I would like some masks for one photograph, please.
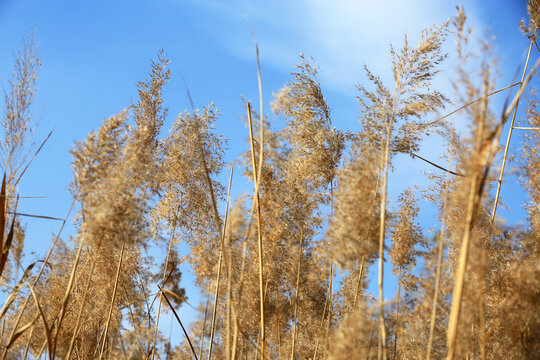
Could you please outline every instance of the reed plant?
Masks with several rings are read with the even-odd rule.
[[[2,359],[50,358],[83,359],[393,359],[532,359],[540,353],[539,279],[540,203],[540,121],[537,98],[539,1],[528,0],[529,19],[520,24],[529,44],[519,81],[499,87],[489,41],[481,40],[482,57],[469,50],[474,41],[463,7],[452,20],[423,30],[417,43],[405,36],[400,50],[390,46],[391,78],[388,83],[365,67],[366,80],[357,85],[361,128],[356,132],[337,129],[319,77],[320,69],[315,60],[302,54],[289,82],[276,92],[270,106],[278,124],[269,121],[262,96],[262,76],[257,42],[259,110],[253,109],[250,101],[244,102],[246,150],[231,164],[226,163],[227,140],[215,130],[221,114],[213,103],[197,109],[187,90],[192,108],[174,118],[168,134],[161,133],[169,118],[164,93],[172,73],[163,50],[151,63],[148,77],[137,84],[137,98],[73,146],[72,204],[45,257],[18,272],[24,241],[23,214],[18,212],[18,182],[41,149],[32,145],[32,108],[40,61],[32,36],[16,55],[13,75],[5,91],[0,146],[4,174],[0,195],[0,274],[7,298],[0,310],[0,353]],[[514,168],[528,196],[524,225],[505,224],[497,210],[503,200],[509,166]],[[424,165],[428,183],[403,190],[394,206],[389,185],[404,155]],[[181,264],[190,268],[206,304],[198,307],[198,319],[188,325],[179,308],[189,304],[190,292],[181,281]],[[453,84],[455,96],[445,94],[433,86],[447,58],[456,56],[458,66]],[[238,170],[253,183],[253,188],[231,202],[233,172]],[[422,147],[426,136],[436,136],[445,150],[441,160],[431,158]],[[167,311],[182,331],[176,344],[160,330]],[[426,201],[440,211],[436,223],[425,224],[420,213]],[[393,299],[383,292],[385,279],[397,278],[397,294]],[[65,239],[60,233],[75,208],[75,232]],[[455,122],[459,117],[469,122],[469,130],[457,132]],[[508,98],[501,112],[492,96],[501,93]],[[149,257],[149,249],[163,249],[163,260]],[[378,295],[368,293],[369,281],[377,281]],[[449,37],[456,37],[456,49],[447,44]],[[382,273],[388,261],[393,274]],[[229,183],[221,182],[230,166]],[[510,140],[522,134],[520,145]],[[503,147],[500,136],[508,130]]]

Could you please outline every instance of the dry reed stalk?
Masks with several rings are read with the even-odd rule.
[[[230,359],[231,350],[230,335],[231,308],[232,298],[231,300],[232,292],[232,250],[229,239],[228,256],[229,262],[228,260],[227,283],[227,321],[227,337],[226,341],[227,345],[227,359]],[[234,166],[231,166],[231,172],[228,186],[228,190],[225,215],[224,224],[223,234],[225,234],[226,226],[228,219],[229,208],[230,202],[230,195],[232,184]]]
[[[477,152],[485,155],[481,167],[483,174],[474,174],[471,182],[469,198],[467,205],[467,209],[464,234],[463,233],[456,274],[456,279],[452,296],[452,301],[447,334],[448,351],[447,356],[447,360],[453,360],[456,345],[457,325],[458,325],[462,295],[471,232],[474,219],[474,214],[478,205],[480,202],[484,184],[488,174],[491,162],[498,144],[501,131],[503,126],[521,97],[528,83],[536,71],[540,63],[539,58],[523,82],[518,92],[502,116],[495,130],[490,133],[488,138],[481,144],[477,145]]]
[[[260,342],[261,338],[261,332],[259,327],[257,338],[257,339],[255,355],[255,360],[257,359],[257,354],[261,353],[259,349]],[[263,294],[265,300],[266,297],[266,292],[267,294],[269,280],[266,280],[264,289]]]
[[[448,198],[451,196],[448,188],[450,185],[449,180],[451,179],[447,173],[444,190],[445,194],[443,207],[441,217],[442,217],[441,230],[441,234],[439,240],[439,248],[437,252],[437,271],[435,275],[435,289],[433,292],[433,298],[429,328],[429,332],[428,343],[426,353],[426,360],[430,360],[431,356],[431,348],[433,344],[433,336],[435,332],[435,322],[437,315],[437,306],[439,299],[439,291],[442,268],[442,262],[444,250],[444,245],[446,234],[446,212],[448,204]],[[450,157],[448,160],[448,168],[450,168],[452,163]]]
[[[263,160],[264,140],[264,114],[262,85],[262,81],[260,61],[260,56],[259,52],[258,43],[254,32],[251,26],[248,21],[249,28],[251,33],[254,40],[256,53],[257,67],[258,88],[259,96],[259,104],[260,108],[259,111],[260,122],[259,135],[261,140],[259,146],[259,160],[257,173],[259,179],[262,173]],[[257,189],[260,184],[257,181]]]
[[[333,269],[333,265],[331,262],[330,267],[330,277],[329,292],[328,315],[326,328],[325,333],[323,348],[323,360],[326,360],[327,353],[328,347],[328,341],[331,322],[332,318],[333,298],[333,282],[334,274]]]
[[[255,205],[255,201],[253,201],[248,224],[242,247],[242,257],[241,264],[240,277],[237,285],[238,287],[238,303],[241,303],[243,290],[243,284],[245,271],[245,267],[247,255],[247,241],[250,235],[251,228],[252,222],[252,215]],[[232,358],[236,360],[235,353],[236,355],[238,328],[238,316],[237,311],[233,303],[233,309],[235,320],[235,332],[233,336],[232,353]]]
[[[262,337],[261,358],[264,360],[265,348],[265,334],[264,311],[263,270],[262,235],[261,236],[260,215],[259,190],[260,185],[259,180],[262,173],[264,145],[264,113],[261,70],[259,49],[257,40],[253,29],[248,21],[248,25],[254,41],[256,53],[257,67],[258,90],[259,94],[259,112],[260,118],[259,135],[260,139],[259,148],[259,161],[257,171],[258,176],[255,177],[255,162],[253,144],[253,140],[250,105],[248,101],[248,116],[250,124],[250,132],[252,155],[252,162],[254,176],[255,190],[257,198],[256,204],[258,217],[257,217],[259,237],[259,271],[260,275],[259,279],[260,283],[261,319],[261,333]]]
[[[169,241],[167,254],[166,257],[163,275],[162,280],[162,286],[166,285],[165,284],[165,279],[167,272],[167,268],[169,263],[172,247],[173,242],[176,228],[176,221],[173,227]],[[155,355],[155,345],[156,341],[159,322],[160,318],[162,301],[162,292],[159,292],[159,298],[158,309],[156,317],[156,323],[154,332],[154,336],[152,344],[152,359]]]
[[[14,187],[18,184],[24,174],[32,162],[39,153],[52,134],[53,132],[52,130],[46,137],[38,148],[34,153],[32,157],[28,162],[21,172],[18,177],[14,183]]]
[[[438,298],[440,283],[440,278],[442,270],[442,263],[445,240],[446,226],[446,208],[448,200],[449,195],[448,186],[448,182],[449,178],[447,174],[445,189],[445,201],[443,206],[441,230],[439,242],[436,276],[435,281],[435,286],[432,304],[432,308],[430,320],[430,328],[427,349],[426,356],[426,360],[430,360],[433,339],[435,326]],[[450,160],[449,163],[450,166]]]
[[[14,215],[8,234],[7,234],[5,242],[4,242],[3,238],[0,239],[0,243],[3,243],[2,250],[0,254],[0,276],[1,276],[3,272],[8,259],[8,257],[11,245],[13,240],[14,234],[15,219],[15,215]],[[15,209],[17,208],[18,200],[17,198],[15,205]],[[6,225],[1,224],[4,226]]]
[[[513,129],[528,130],[540,130],[540,127],[513,127]]]
[[[504,151],[500,174],[498,181],[492,213],[491,218],[491,223],[494,224],[497,209],[500,192],[502,184],[507,157],[509,149],[510,142],[513,130],[519,102],[519,99],[514,108],[514,110],[510,124],[507,140]],[[520,90],[522,88],[526,73],[532,49],[533,41],[531,41],[528,51],[528,53],[522,75],[521,81],[519,82],[520,86]]]
[[[356,310],[357,303],[359,292],[362,287],[364,268],[365,260],[365,256],[362,256],[359,274],[356,286],[355,295],[353,301],[353,311]],[[380,178],[378,178],[375,188],[373,190],[373,196],[372,205],[369,209],[369,218],[371,221],[371,217],[375,203],[376,199],[377,191],[379,184]],[[370,220],[366,234],[366,240],[367,240],[371,231],[371,222]]]
[[[200,345],[198,358],[201,359],[202,359],[203,349],[204,344],[205,330],[208,312],[209,302],[210,296],[208,293],[207,297],[205,309],[203,324],[201,332],[201,343]]]
[[[75,280],[76,273],[83,245],[83,241],[81,239],[75,260],[74,261],[72,269],[68,283],[62,303],[61,308],[54,320],[57,321],[56,330],[52,347],[52,356],[54,357],[55,353],[57,340],[66,311]],[[51,326],[51,333],[53,328],[55,325],[54,321]]]
[[[321,319],[321,321],[319,327],[319,332],[318,330],[319,335],[317,338],[316,344],[314,352],[313,359],[315,360],[317,359],[318,347],[320,340],[321,335],[322,337],[322,328],[324,324],[324,320],[326,317],[326,311],[329,301],[331,294],[331,287],[330,289],[331,283],[331,278],[330,276],[329,281],[329,282],[325,304],[323,308],[323,313]],[[332,265],[331,263],[329,267],[330,275],[331,277],[332,269]]]
[[[188,342],[193,355],[195,359],[196,360],[198,360],[195,350],[192,344],[188,334],[179,317],[173,305],[171,304],[162,288],[158,286],[160,292],[163,292],[163,296],[168,304],[177,320],[181,327],[185,335]]]
[[[224,251],[225,251],[224,243],[224,239],[223,237],[226,231],[227,222],[229,209],[230,195],[231,186],[232,182],[233,172],[234,167],[231,167],[231,172],[229,182],[229,186],[227,198],[225,218],[222,232],[218,222],[221,243],[218,264],[218,270],[216,280],[216,285],[214,297],[213,311],[212,315],[211,332],[209,349],[208,356],[208,360],[210,360],[213,346],[213,339],[215,331],[215,324],[217,316],[217,306],[219,291],[219,287],[221,276],[221,271]],[[209,176],[209,173],[204,158],[204,154],[201,152],[206,171],[208,183],[210,190],[212,194],[212,198],[216,217],[217,217],[217,209]]]
[[[6,348],[10,348],[13,343],[29,329],[31,329],[28,338],[27,343],[27,347],[31,339],[35,325],[35,321],[40,317],[36,314],[33,319],[26,324],[21,327],[14,335],[11,340],[5,346]],[[5,322],[4,320],[4,324],[5,326]]]
[[[466,210],[466,214],[464,231],[462,237],[457,270],[455,275],[456,279],[453,293],[447,334],[448,347],[447,360],[453,360],[456,344],[456,338],[460,312],[462,295],[468,258],[469,244],[474,221],[474,217],[478,204],[480,203],[483,189],[481,175],[480,171],[484,171],[489,159],[485,158],[477,171],[472,176],[469,192]],[[479,113],[480,118],[478,126],[479,128],[476,132],[475,153],[485,154],[487,145],[483,144],[484,138],[485,112],[487,108],[487,102],[485,97],[481,105],[481,109]],[[487,77],[486,75],[484,93],[487,88]]]
[[[132,306],[132,301],[131,301],[128,293],[125,287],[123,287],[124,293],[128,302],[127,306],[129,315],[130,316],[130,320],[134,325],[136,322],[135,317],[133,313]],[[137,339],[137,345],[141,354],[148,353],[149,353],[150,350],[149,350],[145,352],[140,341],[140,339]]]
[[[51,331],[48,325],[44,314],[36,294],[35,293],[34,287],[29,284],[29,288],[33,296],[33,298],[35,302],[37,310],[36,310],[39,314],[43,322],[46,336],[46,342],[48,349],[49,359],[52,360],[54,359],[54,353],[52,339],[51,335]],[[38,357],[41,357],[41,353],[40,356]]]
[[[61,233],[70,214],[72,209],[77,201],[74,200],[71,205],[65,217],[59,230],[54,239],[52,244],[47,253],[40,269],[33,282],[33,286],[35,287],[41,276],[47,263],[55,247]],[[25,299],[21,308],[17,316],[11,333],[8,339],[8,343],[12,342],[13,337],[16,331],[30,298],[30,294],[28,294]],[[6,347],[3,352],[1,359],[3,360],[7,354],[9,347]],[[2,202],[3,197],[0,196],[0,209],[3,209]],[[3,226],[2,228],[0,231],[3,231]]]
[[[258,353],[259,355],[260,353],[259,347],[260,343],[260,328],[257,336],[257,340],[255,349],[254,358],[253,360],[257,360]]]
[[[461,110],[470,106],[493,95],[518,85],[522,84],[522,82],[517,82],[497,90],[493,91],[474,100],[467,103],[445,115],[444,116],[426,124],[427,125],[431,125],[435,124],[460,111]]]
[[[28,352],[30,347],[30,343],[33,333],[35,329],[35,326],[33,326],[30,331],[30,333],[28,336],[27,342],[24,351],[23,356],[23,360],[26,360]]]
[[[294,358],[295,349],[297,334],[298,321],[297,317],[299,288],[300,284],[300,276],[302,260],[303,252],[302,254],[303,238],[303,233],[301,229],[300,234],[300,242],[299,247],[300,251],[297,268],[297,277],[295,287],[294,308],[293,317],[292,321],[294,326],[292,333],[292,346],[291,350],[290,359],[293,360]]]
[[[386,335],[386,331],[384,321],[384,307],[383,284],[384,245],[385,233],[386,204],[387,194],[388,169],[389,165],[390,138],[392,131],[393,122],[386,121],[386,135],[384,151],[384,157],[381,165],[383,180],[381,188],[380,216],[379,233],[379,252],[378,275],[379,307],[379,317],[380,335],[379,333],[381,347],[379,353],[381,353],[383,360],[387,360]]]
[[[363,282],[366,256],[362,255],[359,268],[353,300],[352,309],[351,307],[350,312],[355,311],[357,307],[360,291],[363,287]],[[371,233],[372,225],[371,217],[372,217],[373,210],[376,204],[377,197],[377,193],[380,186],[380,177],[378,177],[375,186],[372,187],[373,197],[371,203],[367,206],[368,210],[368,225],[367,229],[365,233],[365,241],[368,241]],[[333,213],[333,206],[331,207],[331,213]],[[333,187],[331,187],[331,191],[333,192]],[[332,198],[332,206],[333,204],[333,195]],[[346,316],[350,315],[347,312]]]
[[[0,192],[0,257],[3,253],[3,250],[4,236],[6,224],[6,173],[4,172],[1,189]],[[3,271],[0,271],[0,276],[1,276]]]
[[[394,337],[394,360],[396,359],[397,353],[398,331],[399,333],[399,314],[400,302],[401,282],[398,282],[397,302],[396,317],[396,325]]]
[[[497,180],[497,186],[490,222],[491,224],[489,237],[490,241],[492,236],[501,188],[508,154],[511,139],[514,127],[515,120],[519,103],[519,99],[516,103],[510,124],[507,140],[504,150],[500,173],[499,177]],[[483,297],[481,297],[480,304],[480,322],[481,336],[480,347],[482,360],[485,360],[486,351],[485,347],[487,340],[483,333],[484,329],[484,308]],[[533,41],[531,40],[520,83],[520,90],[523,86],[523,83],[526,73],[532,49]]]
[[[212,315],[211,329],[210,342],[207,359],[210,360],[213,347],[213,341],[215,329],[216,316],[217,312],[217,306],[220,280],[221,276],[221,271],[223,256],[222,250],[220,250],[218,264],[218,269],[216,277],[216,284],[214,296],[213,310]]]
[[[238,291],[239,297],[238,302],[241,303],[241,298],[243,287],[244,274],[245,270],[245,265],[247,254],[247,239],[249,235],[251,224],[251,218],[246,232],[246,236],[244,239],[242,250],[242,262],[240,274],[240,278],[238,284]],[[238,335],[239,327],[238,314],[235,308],[233,308],[235,315],[235,331],[233,336],[232,355],[232,359],[236,359],[236,354]]]
[[[231,349],[231,359],[236,360],[237,343],[238,331],[238,315],[234,307],[234,305],[232,309],[235,323],[233,324],[235,325],[233,335],[233,341]]]
[[[375,323],[372,325],[370,337],[370,342],[369,342],[367,354],[367,355],[369,359],[370,352],[372,347],[373,337],[376,323],[375,325]]]
[[[33,262],[26,268],[23,275],[14,288],[9,287],[12,289],[7,298],[3,306],[0,310],[0,319],[5,315],[7,311],[14,301],[19,293],[20,290],[30,275],[31,270],[35,266],[37,262]]]
[[[265,338],[264,302],[264,294],[263,255],[262,231],[261,220],[261,214],[259,194],[259,178],[257,174],[254,150],[254,143],[252,122],[251,113],[251,106],[248,101],[247,108],[250,137],[251,153],[253,173],[255,188],[255,192],[257,215],[258,243],[259,269],[260,314],[261,321],[260,325],[261,329],[261,359],[264,360]],[[261,161],[263,154],[261,150],[259,153],[259,161]],[[262,117],[261,119],[261,129],[263,128]],[[261,136],[260,143],[263,144],[263,139]]]
[[[101,241],[99,241],[97,248],[92,258],[92,262],[90,268],[90,272],[88,275],[87,283],[85,289],[83,293],[82,302],[79,309],[75,326],[66,357],[66,359],[69,359],[77,336],[82,317],[82,315],[90,287],[92,278],[94,273],[95,266],[97,262],[97,254],[101,246]]]
[[[102,357],[107,338],[108,331],[113,310],[116,296],[120,273],[124,255],[126,245],[125,240],[122,245],[115,278],[113,292],[110,303],[108,315],[105,328],[103,335],[103,342],[100,350],[99,357],[100,360],[102,359]]]
[[[364,265],[365,257],[363,256],[361,260],[361,264],[360,267],[357,281],[356,285],[355,294],[353,300],[353,307],[354,311],[356,309],[359,292],[362,285],[363,276],[364,270]]]
[[[227,276],[227,290],[226,323],[226,349],[227,353],[226,356],[227,360],[231,360],[231,306],[232,300],[231,302],[232,288],[232,265],[229,260],[229,266]],[[229,255],[229,259],[232,259],[232,252],[230,244],[228,250]]]

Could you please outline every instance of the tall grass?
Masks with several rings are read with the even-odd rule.
[[[533,358],[540,352],[539,325],[540,274],[538,269],[540,232],[540,142],[536,90],[540,51],[535,53],[540,7],[537,0],[529,0],[529,20],[521,25],[530,42],[521,81],[497,88],[489,42],[482,41],[485,57],[475,57],[464,10],[460,8],[455,19],[423,31],[416,45],[405,38],[400,49],[389,48],[393,75],[389,84],[365,67],[367,82],[358,85],[361,129],[355,133],[336,128],[319,79],[319,69],[314,60],[302,55],[290,81],[276,93],[270,107],[282,126],[272,127],[263,112],[262,83],[259,54],[256,40],[260,109],[258,114],[247,101],[246,151],[232,165],[227,189],[221,182],[227,141],[214,129],[220,115],[214,103],[200,109],[193,108],[176,116],[168,135],[160,133],[169,115],[163,95],[171,74],[165,53],[159,52],[146,79],[137,84],[138,96],[127,109],[109,118],[72,148],[74,178],[70,187],[78,211],[71,240],[59,237],[71,208],[44,259],[29,265],[21,276],[15,270],[23,252],[24,233],[17,207],[16,185],[37,152],[29,142],[32,126],[31,105],[36,89],[39,58],[33,40],[26,41],[15,60],[15,71],[6,91],[1,146],[5,173],[0,194],[0,277],[9,296],[0,311],[2,359],[28,358],[111,359],[277,359],[385,359],[448,358],[514,359]],[[505,168],[513,163],[528,194],[526,226],[506,224],[495,216],[503,194]],[[388,188],[401,153],[423,162],[429,177],[428,185],[405,189],[398,198],[398,206],[392,205]],[[179,263],[189,264],[199,290],[208,299],[197,320],[187,327],[180,307],[188,304],[189,291],[182,288]],[[432,87],[447,57],[456,55],[459,63],[454,83],[457,95],[453,99]],[[242,196],[230,206],[233,167],[237,166],[253,182],[254,191]],[[435,134],[444,146],[446,167],[422,151],[423,138]],[[182,329],[181,342],[174,344],[158,330],[167,310]],[[399,287],[394,300],[384,293],[384,265],[389,260]],[[439,209],[439,222],[426,224],[418,215],[426,199]],[[492,96],[504,92],[508,99],[499,118]],[[457,133],[452,122],[460,117],[470,122],[470,132]],[[149,247],[163,248],[163,264],[156,263],[147,255]],[[444,44],[455,33],[458,47],[446,54]],[[515,130],[525,132],[520,147],[510,145]],[[507,121],[511,124],[504,148],[498,145]],[[368,293],[367,284],[377,278],[377,296]],[[520,99],[528,94],[524,119],[520,118]],[[179,243],[189,247],[189,253],[179,257]]]

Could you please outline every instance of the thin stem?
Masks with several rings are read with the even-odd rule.
[[[452,295],[452,300],[447,333],[447,345],[448,347],[447,360],[452,360],[455,352],[457,331],[461,307],[462,294],[464,285],[472,228],[477,207],[481,199],[483,188],[483,182],[481,178],[481,170],[486,177],[488,168],[489,160],[484,158],[480,168],[472,178],[470,183],[465,222],[455,277],[456,278]],[[476,131],[475,153],[485,153],[485,142],[489,139],[484,139],[485,113],[487,106],[487,101],[483,101],[480,112],[479,127]],[[484,89],[487,89],[487,74],[484,81]],[[502,129],[502,121],[498,127]],[[490,149],[493,148],[493,142],[491,142]],[[492,152],[490,152],[490,157],[492,156]]]
[[[227,303],[226,322],[227,326],[226,331],[226,349],[227,353],[226,356],[227,360],[231,360],[231,305],[232,301],[231,297],[232,291],[232,274],[231,276],[232,269],[232,265],[230,260],[229,263],[229,267],[227,277]],[[229,242],[229,246],[228,250],[229,254],[229,259],[233,258],[232,257],[232,249],[230,245],[230,240]]]
[[[257,213],[258,241],[259,271],[260,312],[261,344],[261,359],[264,360],[265,346],[265,330],[264,307],[264,285],[263,262],[263,248],[262,235],[261,214],[259,194],[259,177],[257,176],[254,149],[254,143],[252,122],[251,115],[251,106],[248,101],[247,108],[249,125],[250,137],[251,153],[253,173],[254,181],[256,185],[255,188],[255,193]],[[259,142],[263,143],[263,138],[261,138]],[[262,157],[262,151],[258,156]]]
[[[465,175],[461,173],[456,172],[443,167],[428,160],[416,154],[412,153],[409,152],[408,154],[425,162],[435,167],[448,173],[456,176],[465,177]]]
[[[176,229],[176,222],[175,220],[169,241],[168,247],[163,274],[162,279],[162,286],[164,286],[169,262],[175,233]],[[159,292],[159,298],[158,309],[156,317],[156,321],[153,338],[152,345],[152,360],[154,359],[155,355],[155,346],[157,337],[158,327],[160,319],[162,300],[162,292]]]
[[[491,219],[491,223],[493,224],[496,214],[502,183],[508,152],[514,124],[517,112],[519,102],[519,98],[515,105],[508,135],[503,157],[500,174],[495,197],[492,213]],[[525,77],[529,61],[532,48],[533,42],[531,41],[528,52],[528,54],[523,72],[522,74],[520,90],[522,90],[523,84]]]
[[[136,320],[132,309],[132,302],[128,293],[125,287],[126,286],[123,286],[124,294],[125,295],[128,302],[127,307],[131,322],[132,323],[134,327],[139,325]],[[140,339],[137,339],[137,345],[141,354],[148,353],[149,351],[144,352]]]
[[[56,345],[61,326],[67,307],[67,305],[69,300],[70,294],[72,290],[79,261],[83,245],[83,241],[81,239],[75,260],[73,266],[66,290],[58,318],[58,323],[54,340],[53,348],[53,352],[52,356],[54,357],[54,353],[56,349]]]
[[[213,341],[215,329],[216,316],[217,310],[217,304],[219,291],[219,287],[221,275],[221,271],[223,255],[221,250],[220,249],[218,264],[218,270],[216,278],[216,284],[214,296],[214,300],[212,316],[211,331],[209,350],[207,359],[210,360],[211,358],[212,351],[213,347]]]
[[[518,127],[514,126],[513,129],[526,130],[540,130],[540,127]]]
[[[249,230],[251,226],[251,220],[248,226],[248,230],[244,239],[242,250],[242,262],[239,281],[238,286],[238,303],[241,304],[241,300],[243,289],[243,282],[245,270],[245,266],[247,254],[247,239],[249,235]],[[236,359],[236,353],[238,337],[239,326],[238,313],[235,308],[233,308],[234,312],[235,320],[235,330],[233,339],[232,354],[232,359]]]
[[[34,281],[32,286],[35,287],[40,278],[49,259],[55,247],[61,233],[74,206],[76,202],[74,199],[54,240],[47,254],[37,275]],[[20,310],[18,314],[14,325],[9,338],[8,343],[11,342],[19,324],[30,298],[30,292],[26,297]],[[2,356],[2,360],[4,359],[7,354],[8,348],[5,348]]]
[[[398,340],[399,324],[399,313],[400,301],[401,281],[398,281],[397,303],[396,316],[396,327],[394,337],[394,360],[396,359],[397,355],[397,344]]]
[[[361,283],[363,279],[364,267],[365,258],[366,257],[362,256],[360,268],[357,281],[355,295],[353,301],[353,310],[356,310],[358,297],[361,286]]]
[[[237,343],[239,326],[238,328],[238,315],[236,310],[234,306],[232,308],[234,319],[234,325],[233,340],[231,352],[231,359],[236,360]]]
[[[220,250],[218,264],[218,268],[214,298],[211,331],[210,345],[209,347],[208,360],[210,360],[213,346],[213,341],[215,330],[215,326],[217,310],[217,304],[219,292],[219,287],[221,276],[221,271],[223,259],[223,255],[225,250],[223,237],[226,232],[226,228],[227,224],[229,208],[231,187],[234,167],[231,167],[227,199],[226,205],[225,220],[223,224],[223,231],[220,227]],[[216,217],[216,222],[218,217],[217,213],[217,209],[215,206],[215,202],[213,200]],[[212,183],[209,183],[210,188]],[[214,199],[213,194],[211,199]]]
[[[367,353],[367,357],[369,360],[369,357],[373,341],[373,338],[375,327],[376,324],[374,322],[371,329],[370,340],[368,347]]]
[[[323,313],[321,319],[321,321],[319,327],[319,332],[318,330],[319,335],[317,338],[313,359],[316,360],[317,358],[318,347],[320,340],[322,329],[326,315],[326,311],[329,300],[330,294],[331,294],[330,287],[330,278],[329,280],[329,284],[326,297],[325,304],[323,308]],[[331,265],[330,263],[330,267],[331,269]]]
[[[205,330],[208,312],[209,302],[210,296],[208,293],[206,303],[204,316],[202,329],[201,332],[201,341],[198,358],[201,359],[202,359],[203,348],[204,346]]]
[[[440,279],[442,267],[442,261],[444,248],[445,238],[446,224],[446,220],[444,217],[443,219],[440,238],[439,243],[437,265],[435,284],[430,321],[430,329],[427,349],[426,360],[430,360],[433,340],[435,327],[437,309],[439,289],[440,285]]]
[[[106,342],[107,338],[108,331],[113,310],[119,281],[120,272],[123,260],[126,244],[124,240],[121,250],[117,268],[114,285],[113,292],[110,305],[106,324],[103,336],[103,343],[101,347],[99,358],[101,360]]]
[[[300,235],[299,250],[300,248],[297,269],[297,276],[295,288],[294,306],[293,321],[292,342],[292,346],[291,350],[290,359],[293,360],[295,351],[297,333],[298,321],[297,317],[298,305],[298,299],[300,283],[300,277],[302,261],[303,253],[303,234],[302,229]]]
[[[515,83],[510,85],[492,92],[482,96],[482,97],[476,99],[458,108],[442,117],[435,120],[426,124],[426,126],[429,126],[439,122],[446,118],[463,109],[469,106],[490,96],[500,92],[518,85],[522,84],[522,82],[517,82]]]
[[[385,225],[386,211],[387,185],[388,177],[389,157],[390,139],[392,123],[387,123],[386,128],[386,137],[383,162],[382,166],[383,174],[383,181],[381,189],[380,215],[379,238],[379,253],[378,276],[379,304],[380,310],[379,308],[380,343],[381,347],[379,352],[382,356],[383,360],[387,360],[386,335],[386,331],[384,321],[384,304],[383,285],[384,273],[383,275],[384,253]]]
[[[100,241],[92,259],[92,261],[89,276],[88,274],[87,283],[83,295],[82,302],[79,308],[79,312],[77,318],[75,326],[66,357],[66,359],[70,359],[70,356],[73,349],[80,325],[82,315],[88,294],[94,272],[95,266],[97,262],[97,255],[101,246],[101,241]]]
[[[190,339],[188,334],[176,311],[171,303],[167,297],[165,293],[163,295],[167,303],[172,311],[174,315],[181,327],[188,342],[193,355],[195,359],[196,360],[198,360],[196,353]],[[160,292],[163,292],[162,288],[158,286]]]
[[[30,344],[34,330],[35,330],[35,326],[32,326],[32,329],[30,331],[26,345],[24,350],[23,359],[24,360],[27,358],[28,351],[30,346]]]
[[[333,265],[331,262],[330,269],[330,275],[329,294],[328,315],[327,324],[325,334],[323,349],[323,360],[327,359],[326,358],[328,342],[329,332],[332,317],[333,297],[332,292],[333,294],[333,279],[334,275],[333,270]]]
[[[54,130],[47,135],[47,136],[36,151],[34,153],[32,157],[28,162],[23,170],[22,170],[17,179],[14,183],[13,188],[15,188],[26,171],[32,162],[41,150],[52,134]]]
[[[430,320],[430,329],[427,349],[426,360],[430,360],[433,340],[434,334],[436,317],[441,274],[442,270],[442,263],[446,231],[446,214],[447,206],[449,198],[449,178],[447,175],[445,185],[445,198],[442,213],[442,221],[438,252],[436,275],[435,282],[435,286],[433,298],[431,315]],[[448,162],[448,166],[450,167],[451,161],[449,158]]]

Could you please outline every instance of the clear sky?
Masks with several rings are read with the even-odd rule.
[[[34,141],[40,143],[49,131],[54,130],[52,137],[30,167],[18,190],[23,196],[44,195],[47,199],[20,199],[20,212],[64,217],[72,201],[67,187],[72,178],[69,152],[74,142],[98,127],[105,118],[124,109],[136,95],[136,82],[147,77],[151,60],[163,48],[171,62],[172,78],[165,90],[165,100],[169,110],[169,125],[180,111],[190,108],[181,76],[188,83],[196,108],[214,101],[222,114],[217,129],[230,139],[227,161],[233,161],[246,147],[247,130],[238,118],[244,114],[240,95],[258,104],[256,59],[253,41],[246,21],[247,17],[255,32],[260,48],[265,107],[268,114],[271,95],[288,81],[301,53],[312,56],[321,68],[321,83],[336,125],[343,130],[357,130],[359,109],[355,85],[366,81],[362,69],[364,64],[384,79],[390,79],[389,43],[400,48],[404,32],[414,44],[422,29],[441,22],[455,15],[456,5],[463,5],[477,37],[484,36],[489,28],[495,36],[495,53],[500,59],[501,78],[498,87],[509,85],[522,63],[529,41],[519,32],[518,21],[526,16],[526,0],[482,0],[457,2],[453,0],[373,0],[325,1],[315,0],[285,1],[194,0],[116,1],[21,1],[0,0],[0,85],[5,87],[13,66],[13,55],[23,40],[34,28],[42,63],[34,112],[39,125]],[[404,187],[423,183],[422,171],[433,170],[423,163],[398,156],[394,173],[390,175],[390,188],[394,198]],[[39,255],[49,247],[52,233],[58,230],[59,222],[27,219],[27,252],[36,251]],[[514,222],[522,218],[521,203],[524,198],[514,178],[503,186],[502,200],[509,208],[502,212]],[[420,153],[433,160],[439,160],[441,139],[428,140]],[[450,84],[453,75],[451,61],[436,83],[452,95]],[[198,295],[190,283],[192,277],[185,273],[184,282],[191,304],[198,305]],[[253,190],[244,180],[235,179],[232,196]],[[435,214],[427,205],[423,210],[426,228]],[[387,296],[391,297],[395,285],[388,281]],[[73,226],[68,226],[63,238],[73,233]],[[497,100],[502,104],[505,94]]]

